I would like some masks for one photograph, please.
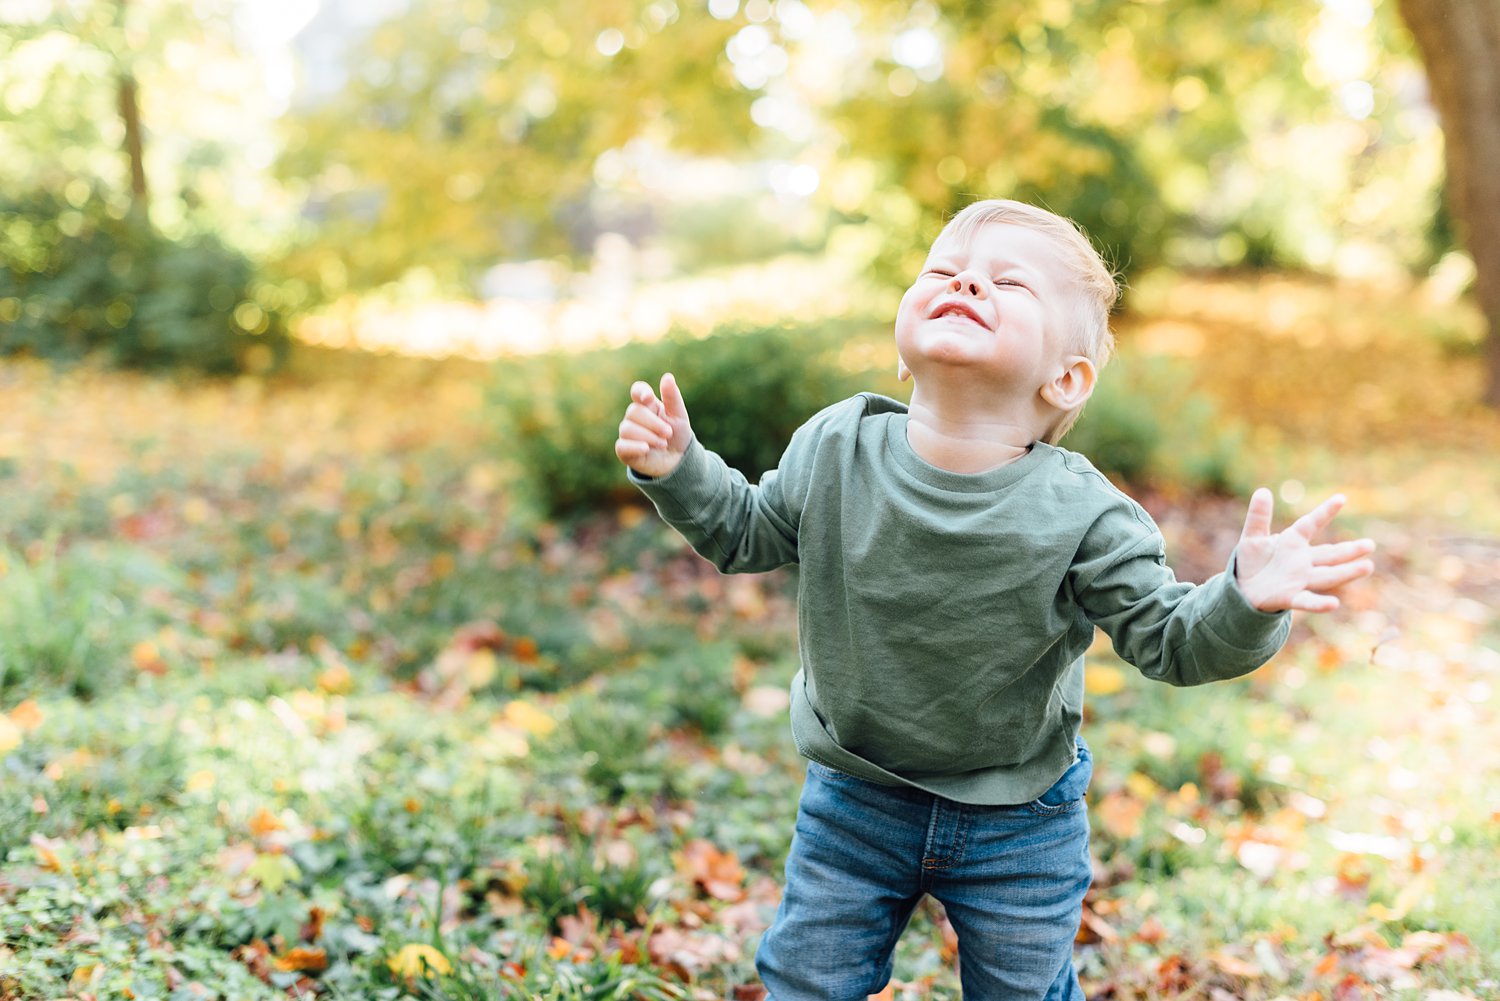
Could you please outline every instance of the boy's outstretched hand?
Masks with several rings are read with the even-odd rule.
[[[1250,604],[1263,611],[1297,610],[1317,612],[1331,611],[1339,606],[1339,599],[1328,592],[1373,573],[1373,562],[1366,558],[1376,547],[1371,539],[1329,544],[1314,544],[1314,540],[1328,525],[1347,500],[1341,494],[1332,497],[1279,533],[1271,534],[1273,499],[1270,490],[1261,487],[1253,493],[1237,549],[1236,582]]]
[[[622,462],[640,475],[655,478],[663,477],[675,470],[692,440],[692,433],[686,408],[680,391],[672,373],[662,375],[659,400],[648,383],[639,380],[630,387],[632,400],[620,425],[615,451]]]

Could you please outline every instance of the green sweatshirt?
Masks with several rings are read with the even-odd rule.
[[[814,761],[879,783],[914,786],[961,802],[992,805],[1029,802],[1050,787],[1073,762],[1084,693],[1084,654],[1100,626],[1121,656],[1148,677],[1181,686],[1243,676],[1271,658],[1288,636],[1289,613],[1264,613],[1250,606],[1234,582],[1233,565],[1201,586],[1177,581],[1165,562],[1163,538],[1149,515],[1078,454],[1039,442],[1014,462],[977,475],[943,471],[920,458],[908,444],[906,406],[877,394],[860,394],[816,414],[795,433],[777,469],[765,473],[756,487],[695,440],[674,472],[656,480],[629,473],[667,521],[722,572],[759,572],[798,563],[800,669],[791,685],[791,729],[800,752]]]

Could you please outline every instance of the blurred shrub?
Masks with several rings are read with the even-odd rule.
[[[613,450],[633,381],[644,380],[657,387],[661,373],[671,370],[681,386],[697,438],[753,480],[776,464],[796,428],[817,411],[866,387],[867,381],[838,364],[839,351],[847,342],[869,336],[869,324],[856,319],[803,325],[727,326],[702,339],[677,332],[659,341],[577,354],[553,354],[502,363],[490,394],[502,447],[519,462],[532,494],[547,514],[561,514],[637,496]]]
[[[1227,420],[1210,397],[1190,391],[1191,369],[1183,363],[1167,358],[1123,354],[1102,371],[1095,391],[1078,422],[1061,443],[1063,447],[1086,455],[1101,471],[1134,484],[1149,484],[1192,490],[1241,491],[1245,484],[1235,462],[1244,432]]]
[[[289,343],[282,315],[253,299],[254,266],[245,256],[208,234],[174,242],[134,215],[115,220],[95,203],[80,208],[51,194],[34,193],[0,201],[0,328],[0,354],[25,353],[52,359],[73,359],[96,351],[118,366],[145,368],[183,367],[215,374],[270,370],[284,357]]]

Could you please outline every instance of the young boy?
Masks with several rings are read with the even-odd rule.
[[[900,378],[914,380],[910,405],[865,393],[819,412],[796,432],[779,465],[753,486],[695,439],[682,395],[671,373],[662,376],[659,399],[645,382],[634,383],[615,451],[666,520],[722,572],[758,572],[798,563],[800,670],[792,681],[792,731],[807,768],[780,908],[756,955],[757,967],[773,1001],[861,1001],[888,983],[895,943],[924,892],[940,899],[958,936],[962,987],[966,1001],[1083,998],[1070,956],[1091,871],[1084,795],[1093,769],[1080,729],[1085,651],[1100,626],[1124,658],[1155,680],[1191,686],[1247,674],[1269,659],[1287,638],[1290,609],[1320,612],[1339,606],[1329,591],[1372,572],[1372,541],[1313,544],[1344,502],[1334,496],[1279,534],[1271,534],[1272,494],[1258,489],[1226,571],[1200,586],[1178,582],[1166,566],[1162,537],[1147,513],[1079,456],[1055,445],[1083,408],[1113,342],[1107,319],[1117,294],[1114,277],[1073,223],[1040,209],[1011,201],[982,201],[965,208],[939,235],[895,317]]]

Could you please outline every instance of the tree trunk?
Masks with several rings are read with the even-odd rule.
[[[142,130],[136,81],[131,70],[125,31],[127,0],[117,0],[115,8],[115,25],[122,35],[121,50],[115,55],[118,61],[117,96],[117,109],[124,127],[124,148],[129,161],[132,199],[131,212],[143,218],[148,218],[148,192],[144,162]]]
[[[1495,0],[1399,0],[1399,10],[1417,45],[1425,65],[1433,103],[1443,124],[1450,209],[1460,236],[1476,264],[1476,295],[1488,326],[1485,348],[1487,377],[1484,400],[1489,405],[1500,409],[1500,3]]]
[[[136,84],[134,78],[126,71],[122,71],[117,83],[118,108],[125,130],[124,144],[130,167],[131,190],[133,198],[133,210],[144,215],[147,208],[147,187],[143,156],[143,143]]]

